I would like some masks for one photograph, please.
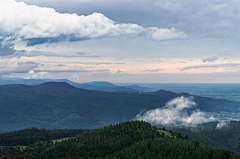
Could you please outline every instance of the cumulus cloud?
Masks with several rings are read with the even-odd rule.
[[[203,63],[208,62],[213,62],[217,60],[218,59],[218,55],[213,55],[213,56],[205,58],[202,59]]]
[[[222,122],[218,122],[218,125],[217,123],[216,129],[220,129],[224,127],[229,126],[227,125],[231,122],[229,121],[220,121]]]
[[[186,0],[182,1],[170,0],[132,0],[128,1],[124,0],[114,0],[116,1],[102,0],[95,1],[89,0],[81,0],[77,1],[61,0],[61,4],[57,1],[27,0],[22,0],[30,4],[36,4],[42,6],[53,6],[59,11],[66,13],[66,12],[77,13],[80,15],[86,15],[93,12],[99,12],[116,21],[126,23],[135,23],[146,27],[155,26],[162,28],[168,28],[175,27],[181,29],[181,30],[194,36],[196,35],[202,37],[217,37],[215,38],[230,37],[238,38],[240,19],[239,2],[235,0],[229,0],[227,4],[225,0],[213,0],[209,1],[205,0],[199,1]]]
[[[211,67],[215,68],[216,66],[216,68],[221,67],[239,67],[240,65],[240,63],[226,63],[224,64],[208,64],[202,65],[188,66],[183,68],[183,70],[194,69],[203,68],[207,68]]]
[[[11,67],[6,66],[0,69],[0,75],[10,74],[15,73],[34,73],[33,69],[34,70],[36,68],[41,67],[39,66],[44,66],[44,64],[37,63],[35,62],[30,61],[26,62],[19,62],[15,65],[17,66]]]
[[[193,97],[183,97],[183,96],[174,99],[168,102],[163,108],[159,108],[147,111],[147,112],[143,114],[139,114],[134,118],[137,120],[142,120],[155,124],[160,124],[165,125],[177,123],[188,124],[194,124],[202,122],[206,122],[210,120],[206,118],[204,113],[200,112],[198,109],[194,110],[190,115],[187,111],[187,109],[191,109],[197,106],[197,104],[193,101]]]
[[[181,32],[177,31],[174,27],[170,29],[160,29],[156,31],[152,34],[152,39],[159,41],[160,40],[178,39],[184,39],[188,37],[184,32]]]
[[[17,2],[14,0],[1,0],[0,11],[0,15],[5,15],[0,17],[0,28],[1,44],[4,46],[12,45],[20,41],[26,41],[30,45],[34,45],[43,43],[47,43],[63,41],[77,41],[90,39],[95,38],[99,38],[119,36],[140,36],[149,37],[155,40],[185,39],[187,35],[180,31],[174,28],[167,29],[167,28],[162,29],[157,27],[151,27],[145,28],[139,25],[135,24],[117,23],[100,13],[94,13],[88,16],[73,14],[65,14],[56,12],[54,9],[35,6],[33,5],[28,5],[23,2]]]

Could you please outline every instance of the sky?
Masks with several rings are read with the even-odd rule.
[[[41,79],[45,78],[54,79],[68,79],[75,82],[108,81],[114,83],[240,83],[240,47],[239,43],[240,37],[240,3],[236,0],[225,1],[221,0],[202,1],[180,0],[0,0],[0,78],[8,78]]]

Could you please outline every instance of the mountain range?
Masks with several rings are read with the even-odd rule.
[[[0,132],[7,132],[22,129],[28,127],[34,127],[50,129],[60,128],[62,129],[66,128],[71,129],[83,129],[98,128],[106,125],[120,123],[118,122],[133,120],[135,116],[141,112],[165,106],[166,102],[174,98],[182,96],[188,97],[193,96],[196,103],[198,103],[197,108],[205,112],[215,112],[220,111],[235,112],[239,112],[240,103],[226,100],[214,99],[191,95],[186,93],[177,93],[161,90],[150,93],[142,93],[129,91],[107,92],[103,91],[87,90],[81,88],[77,88],[65,82],[48,82],[37,85],[25,85],[21,84],[1,85],[0,88]]]
[[[65,82],[77,88],[80,88],[88,90],[97,90],[110,92],[125,91],[138,92],[142,92],[151,91],[151,89],[146,87],[142,87],[137,85],[123,86],[118,86],[108,82],[104,81],[96,81],[85,83],[79,83],[73,82],[67,79],[29,79],[11,78],[5,78],[7,79],[2,78],[1,80],[0,78],[0,85],[18,84],[31,85],[37,85],[42,83],[51,82]]]

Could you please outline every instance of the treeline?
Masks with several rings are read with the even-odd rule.
[[[16,131],[8,133],[0,133],[0,146],[16,146],[21,145],[28,146],[31,144],[36,146],[41,145],[45,142],[51,140],[61,138],[69,137],[73,137],[80,136],[80,135],[88,133],[90,130],[85,129],[85,130],[80,129],[76,130],[70,129],[58,129],[50,130],[34,128],[29,128],[18,131]]]
[[[142,159],[153,158],[182,158],[191,159],[195,158],[214,159],[224,159],[231,158],[234,154],[229,150],[214,148],[208,145],[195,141],[183,138],[181,134],[175,135],[172,131],[170,136],[165,136],[162,129],[160,132],[156,127],[152,127],[149,123],[141,121],[133,121],[131,122],[124,122],[116,125],[112,125],[99,129],[94,130],[89,133],[60,143],[54,144],[52,142],[43,145],[37,148],[28,149],[11,157],[14,159],[73,159],[99,158],[103,158],[107,159],[112,158],[138,158]]]
[[[220,148],[220,147],[223,148],[230,149],[233,151],[238,152],[239,138],[240,126],[240,122],[234,121],[229,122],[226,126],[219,129],[216,128],[218,122],[214,122],[206,123],[199,125],[199,127],[195,128],[176,128],[172,129],[173,131],[181,133],[183,135],[188,135],[189,138],[193,140],[197,140],[201,142],[207,143],[212,146]]]
[[[151,159],[156,158],[165,159],[226,159],[231,158],[232,154],[231,151],[228,151],[224,149],[220,149],[214,148],[208,145],[201,143],[198,141],[187,140],[176,138],[177,139],[166,137],[164,138],[159,138],[143,140],[138,142],[131,146],[120,151],[114,153],[110,155],[103,157],[105,159],[121,159],[125,158],[130,159],[134,159],[138,158],[145,159]]]

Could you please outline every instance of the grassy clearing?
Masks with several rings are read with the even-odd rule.
[[[17,146],[0,146],[0,150],[2,148],[10,147],[15,148],[19,147],[21,152],[27,148],[29,146],[25,146],[19,145]]]
[[[164,136],[167,137],[172,137],[172,134],[170,132],[161,130],[158,130],[160,134],[164,133]]]
[[[69,139],[72,137],[68,137],[66,138],[62,138],[51,140],[54,144],[57,142],[61,142]]]

